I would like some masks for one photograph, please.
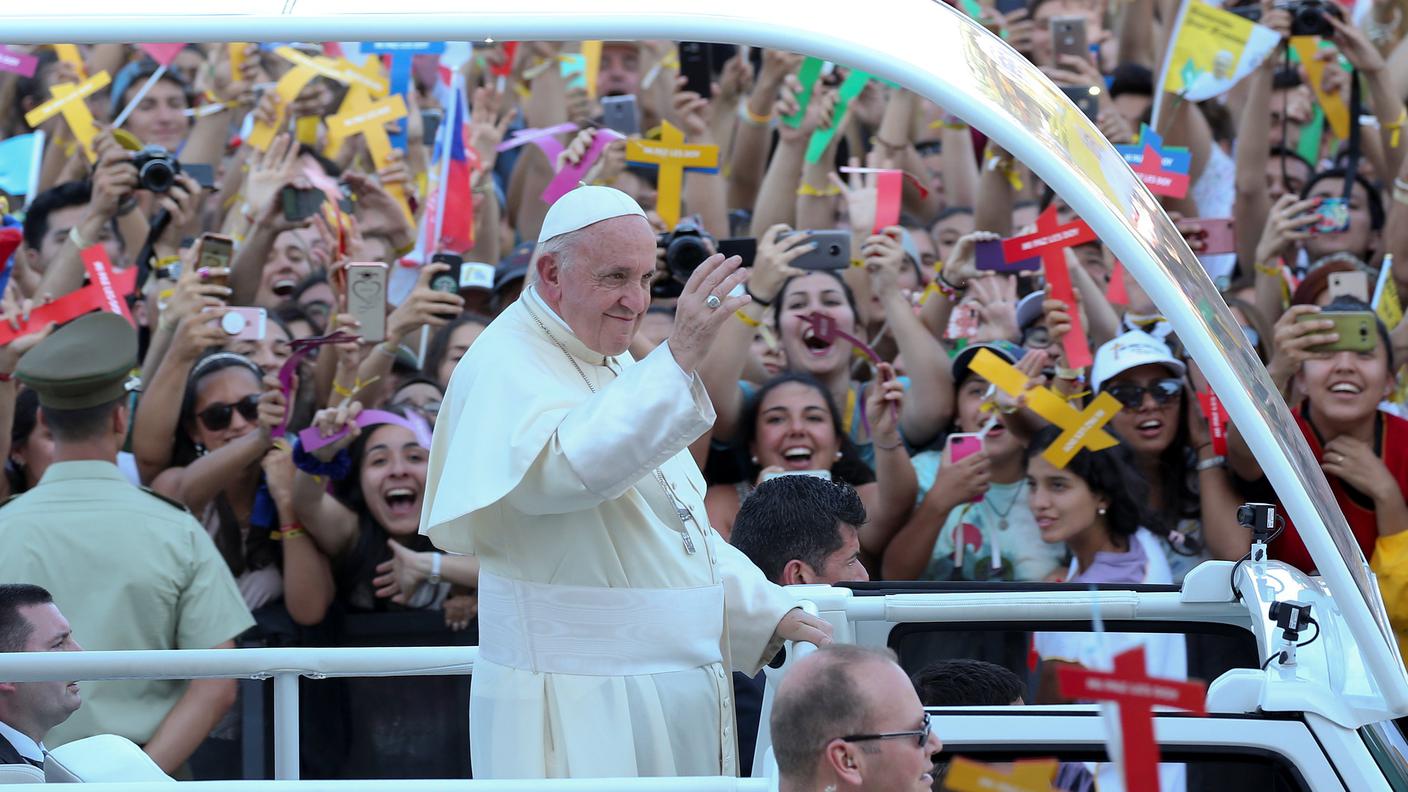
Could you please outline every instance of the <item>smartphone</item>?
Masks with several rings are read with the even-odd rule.
[[[1348,351],[1361,352],[1373,350],[1378,342],[1375,313],[1369,312],[1351,312],[1323,311],[1319,313],[1302,314],[1296,321],[1314,321],[1327,319],[1334,322],[1333,332],[1337,333],[1339,338],[1336,342],[1309,348],[1311,352],[1325,352]]]
[[[717,246],[717,251],[726,257],[739,256],[742,260],[742,266],[751,268],[756,257],[757,242],[756,238],[744,236],[719,240]]]
[[[441,263],[449,265],[449,269],[433,276],[430,281],[430,288],[435,291],[457,294],[459,290],[459,270],[463,263],[461,256],[450,253],[439,253],[432,256],[431,263]]]
[[[816,247],[792,261],[792,266],[802,269],[817,270],[842,270],[850,267],[851,257],[851,236],[849,231],[839,230],[804,230],[780,234],[777,238],[782,239],[798,233],[807,235]]]
[[[1050,33],[1055,63],[1059,64],[1061,55],[1069,55],[1089,60],[1090,56],[1085,16],[1059,16],[1050,19]]]
[[[214,168],[210,165],[202,163],[197,163],[189,164],[181,163],[181,171],[190,176],[199,184],[202,189],[210,190],[215,188],[215,175]]]
[[[1348,202],[1342,197],[1324,197],[1311,216],[1316,220],[1307,230],[1311,233],[1318,234],[1340,233],[1348,230],[1350,222]]]
[[[1328,280],[1328,292],[1331,300],[1341,296],[1348,296],[1367,304],[1369,300],[1369,286],[1367,273],[1360,271],[1330,273]]]
[[[388,266],[380,262],[354,262],[347,265],[348,299],[348,310],[360,324],[361,336],[364,341],[377,342],[385,340],[386,294]]]
[[[1101,90],[1099,86],[1088,85],[1080,86],[1060,86],[1060,90],[1071,100],[1092,123],[1097,122]]]
[[[309,218],[317,214],[326,198],[325,192],[315,188],[301,189],[289,186],[281,191],[282,208],[285,219],[291,222],[298,222]]]
[[[680,75],[687,79],[683,90],[693,92],[704,98],[711,98],[713,73],[711,50],[709,44],[697,42],[681,42],[678,47],[678,58],[680,65]]]
[[[434,146],[438,130],[442,123],[443,119],[443,112],[437,109],[421,110],[422,134],[422,143],[426,146]]]
[[[949,435],[946,442],[946,448],[949,458],[949,464],[954,463],[984,450],[984,439],[979,433],[955,433]]]
[[[252,307],[231,307],[220,319],[221,327],[231,340],[261,340],[265,338],[266,331],[267,313],[264,308]]]
[[[208,282],[224,286],[229,286],[228,273],[233,252],[233,241],[229,236],[211,233],[205,233],[199,240],[200,249],[197,267],[208,268],[211,272],[207,279]]]
[[[946,464],[952,464],[984,450],[984,438],[979,433],[956,433],[948,436],[946,443],[946,448],[948,455],[948,460]],[[970,501],[976,503],[983,499],[984,495],[980,494]]]
[[[1215,255],[1235,252],[1235,239],[1232,218],[1197,218],[1186,222],[1199,234],[1204,248],[1198,252],[1199,255]]]
[[[1006,260],[1000,240],[984,240],[976,243],[974,247],[975,257],[975,267],[980,270],[1012,273],[1026,271],[1036,271],[1040,269],[1042,261],[1039,256],[1020,260],[1010,263]]]
[[[640,131],[640,121],[637,100],[634,95],[604,96],[600,101],[603,117],[603,125],[627,137],[639,136]]]

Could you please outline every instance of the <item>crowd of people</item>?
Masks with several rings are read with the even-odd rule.
[[[689,449],[704,477],[708,524],[779,584],[881,580],[1177,583],[1204,559],[1240,560],[1252,541],[1235,517],[1239,503],[1276,500],[1238,428],[1209,421],[1208,385],[1151,299],[1098,239],[1064,251],[1076,304],[1048,297],[1042,270],[1006,274],[977,266],[983,244],[1028,232],[1046,207],[1074,215],[1027,167],[941,106],[877,79],[843,96],[847,64],[828,65],[804,85],[802,54],[707,44],[712,81],[691,81],[676,41],[476,44],[462,56],[416,54],[391,152],[330,120],[360,99],[348,72],[385,73],[332,44],[187,44],[163,67],[138,45],[11,47],[37,62],[33,75],[0,72],[0,139],[32,133],[25,116],[100,71],[113,78],[83,99],[97,126],[91,138],[64,112],[46,117],[31,194],[8,193],[5,221],[23,236],[2,272],[0,366],[0,536],[0,580],[48,587],[86,648],[164,648],[334,641],[343,615],[408,610],[438,611],[451,632],[475,622],[478,559],[439,551],[420,531],[436,419],[456,364],[535,277],[550,184],[560,169],[585,166],[582,182],[620,189],[643,207],[659,240],[648,308],[628,352],[638,361],[672,336],[680,292],[705,255],[742,253],[748,300],[720,330],[696,368],[717,418]],[[1408,22],[1399,3],[1375,0],[1359,25],[1327,10],[1320,70],[1276,53],[1222,97],[1184,102],[1155,86],[1176,6],[1164,0],[1035,0],[1005,15],[979,0],[980,19],[1060,85],[1096,87],[1092,120],[1114,144],[1134,143],[1160,101],[1163,145],[1188,148],[1191,191],[1163,203],[1216,281],[1308,440],[1401,628],[1408,629],[1408,504],[1408,409],[1401,386],[1408,331],[1370,300],[1380,274],[1408,289],[1408,160],[1400,132],[1408,112]],[[115,270],[139,273],[128,303],[138,348],[93,363],[88,400],[21,359],[65,331],[29,318],[83,290],[98,245]],[[64,740],[106,729],[145,745],[165,771],[177,772],[234,701],[233,685],[153,683],[143,713],[122,713],[123,697],[89,699],[97,713],[60,726]],[[68,500],[84,482],[147,488],[147,534],[192,515],[202,531],[179,527],[139,548],[120,536],[136,519],[112,513],[80,569],[32,550],[49,526],[32,504]],[[985,351],[1078,408],[1107,393],[1123,407],[1105,428],[1119,443],[1054,465],[1047,451],[1061,432],[980,375],[974,360]],[[63,600],[104,573],[104,555],[182,567],[119,621],[105,602]],[[628,158],[631,138],[658,138],[669,123],[688,145],[717,146],[719,168],[688,170],[677,196],[654,167]],[[842,166],[904,170],[898,224],[876,229],[879,182]],[[1321,102],[1362,101],[1361,131],[1343,141],[1324,128]],[[1048,30],[1053,19],[1083,19],[1089,56],[1057,55]],[[1077,636],[1037,634],[1035,649],[1052,663],[1091,661]],[[348,286],[380,263],[386,310],[368,316]],[[445,159],[463,142],[470,204],[450,202]],[[1316,565],[1289,524],[1271,554],[1312,573]],[[1259,22],[1288,39],[1294,15],[1268,2]],[[1093,366],[1065,365],[1070,333],[1085,333]],[[180,163],[166,184],[148,172],[154,145]],[[325,65],[294,92],[281,90],[300,58]],[[1347,195],[1347,226],[1328,227],[1319,207]],[[62,466],[110,454],[118,474]],[[1160,655],[1173,677],[1187,672],[1181,645]],[[456,246],[444,231],[469,219],[473,236]],[[69,334],[70,352],[112,328]],[[1060,700],[1043,675],[1034,700]],[[145,618],[166,625],[160,639],[137,625]]]

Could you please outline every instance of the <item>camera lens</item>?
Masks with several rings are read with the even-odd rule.
[[[841,249],[840,245],[834,243],[827,246],[827,253],[828,257],[834,258],[840,255]]]
[[[673,277],[682,283],[687,282],[694,271],[708,256],[708,250],[702,237],[695,235],[676,235],[667,248],[666,259],[667,266]]]

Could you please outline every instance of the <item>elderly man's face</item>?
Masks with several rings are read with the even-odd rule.
[[[538,261],[542,297],[564,320],[576,336],[591,349],[603,355],[619,355],[628,348],[650,303],[650,281],[655,272],[656,240],[647,221],[640,216],[624,216],[601,221],[580,231],[568,253],[565,270],[561,261]]]

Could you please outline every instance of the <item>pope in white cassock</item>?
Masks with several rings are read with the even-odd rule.
[[[737,259],[709,258],[682,290],[672,337],[639,362],[626,351],[649,304],[656,259],[655,235],[638,205],[626,194],[606,187],[580,187],[561,198],[547,213],[535,253],[529,289],[485,330],[453,372],[434,433],[420,530],[442,550],[479,556],[479,653],[471,683],[471,751],[474,776],[481,778],[597,777],[737,774],[730,668],[754,675],[787,639],[826,643],[831,627],[806,614],[709,526],[704,506],[705,483],[686,447],[710,428],[716,416],[695,370],[719,329],[748,298],[727,296],[746,276]]]

